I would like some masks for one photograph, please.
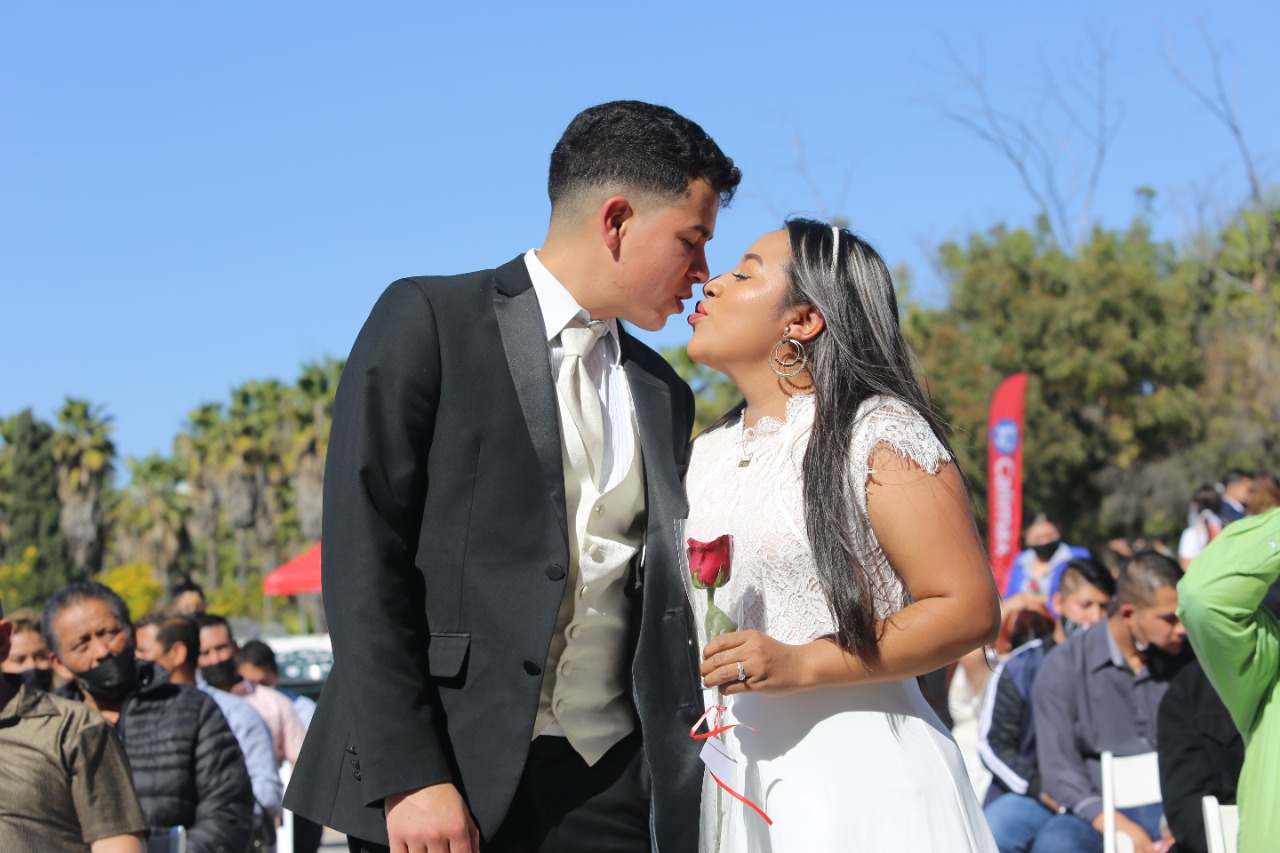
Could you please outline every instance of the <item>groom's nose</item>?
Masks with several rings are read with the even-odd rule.
[[[705,246],[700,244],[695,251],[695,255],[690,268],[691,277],[694,282],[703,282],[707,281],[709,274],[709,267],[706,259]]]

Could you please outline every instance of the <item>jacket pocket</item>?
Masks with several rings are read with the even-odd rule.
[[[470,643],[470,633],[433,632],[430,636],[428,651],[428,669],[432,677],[445,679],[456,678],[462,671],[468,655]]]

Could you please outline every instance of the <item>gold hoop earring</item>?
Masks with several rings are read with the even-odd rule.
[[[772,348],[769,361],[769,368],[780,378],[787,379],[794,378],[806,369],[808,358],[803,343],[790,338],[790,325],[784,329],[783,338]],[[794,348],[795,354],[789,357],[780,356],[780,350],[788,344]]]

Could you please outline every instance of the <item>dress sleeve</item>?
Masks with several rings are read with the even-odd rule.
[[[853,463],[865,467],[868,476],[875,473],[871,466],[871,458],[878,449],[886,449],[905,460],[912,462],[931,475],[938,473],[942,466],[951,461],[951,455],[935,434],[929,424],[916,410],[904,403],[895,400],[875,403],[854,428]]]

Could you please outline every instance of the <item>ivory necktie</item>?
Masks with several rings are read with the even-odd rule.
[[[599,478],[602,467],[604,438],[602,410],[599,394],[583,361],[585,356],[608,329],[603,322],[593,321],[583,327],[577,320],[574,324],[563,329],[560,336],[564,351],[557,380],[557,391],[576,426],[580,440],[575,441],[573,436],[566,435],[566,446],[569,450],[571,464],[582,471],[582,475],[599,485]],[[579,457],[585,452],[585,459]]]

